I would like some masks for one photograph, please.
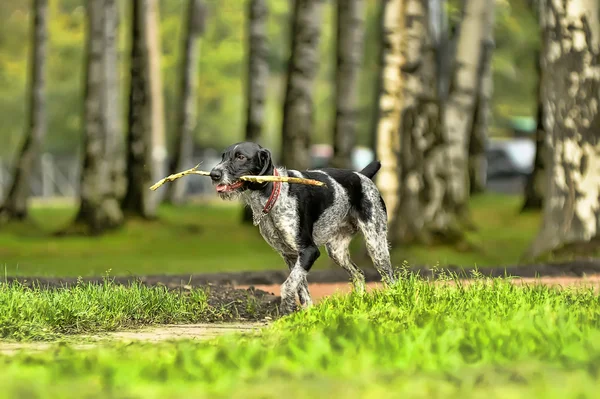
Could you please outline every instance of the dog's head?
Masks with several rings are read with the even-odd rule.
[[[265,175],[273,172],[273,166],[271,154],[268,150],[253,142],[242,142],[233,145],[224,150],[222,154],[222,161],[211,170],[210,175],[217,192],[222,199],[230,200],[235,198],[245,190],[258,190],[264,188],[265,184],[245,182],[238,179],[245,175]]]

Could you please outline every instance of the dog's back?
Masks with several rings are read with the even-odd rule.
[[[301,171],[287,170],[288,176],[308,178],[324,182],[328,188],[304,185],[289,185],[289,193],[298,203],[299,228],[308,231],[318,245],[324,244],[332,238],[342,233],[353,235],[361,222],[385,221],[387,217],[384,203],[372,179],[380,169],[381,163],[375,160],[359,172],[345,169],[327,168]]]

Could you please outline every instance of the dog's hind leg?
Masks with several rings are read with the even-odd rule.
[[[375,267],[381,276],[384,283],[389,284],[393,283],[396,279],[391,264],[388,241],[387,240],[387,224],[385,221],[377,223],[370,221],[365,222],[359,220],[358,223],[360,229],[363,234],[368,252]]]
[[[297,292],[299,299],[300,303],[303,307],[307,307],[312,305],[312,300],[309,293],[307,280],[306,275],[299,285]],[[296,263],[298,258],[297,256],[292,256],[282,255],[290,271],[292,270]]]
[[[364,273],[351,259],[349,250],[349,246],[352,239],[352,235],[337,235],[325,245],[328,255],[335,263],[346,271],[350,276],[354,291],[361,294],[365,292],[365,278]]]
[[[307,280],[306,277],[309,270],[320,255],[319,249],[314,244],[305,247],[299,251],[299,255],[294,265],[291,269],[290,274],[281,287],[281,294],[282,298],[281,309],[284,314],[293,312],[295,308],[295,298],[298,291]],[[302,294],[306,294],[310,302],[310,295],[308,295],[308,290],[306,287],[306,291]]]

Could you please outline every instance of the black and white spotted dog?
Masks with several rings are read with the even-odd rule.
[[[372,179],[380,168],[380,162],[372,162],[358,173],[350,170],[328,168],[316,170],[299,171],[274,167],[270,152],[256,143],[242,142],[231,146],[223,152],[221,162],[211,170],[210,174],[220,198],[228,200],[240,197],[253,211],[255,225],[259,226],[260,233],[270,246],[282,256],[291,271],[281,290],[282,302],[281,309],[283,313],[291,313],[295,308],[296,292],[301,304],[306,307],[312,303],[307,284],[307,273],[320,255],[319,246],[324,245],[330,258],[349,273],[355,291],[364,292],[365,275],[350,258],[349,245],[354,235],[360,230],[364,237],[370,257],[385,283],[391,283],[395,279],[391,267],[387,237],[387,218],[385,204]],[[327,187],[282,183],[251,183],[238,180],[242,175],[276,175],[308,178],[324,182]]]

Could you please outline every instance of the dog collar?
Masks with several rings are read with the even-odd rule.
[[[281,188],[281,182],[273,182],[273,186],[272,191],[262,211],[263,215],[267,214],[271,211],[275,204],[280,194]],[[279,174],[276,168],[273,169],[274,172],[273,175],[275,176],[279,176]]]

